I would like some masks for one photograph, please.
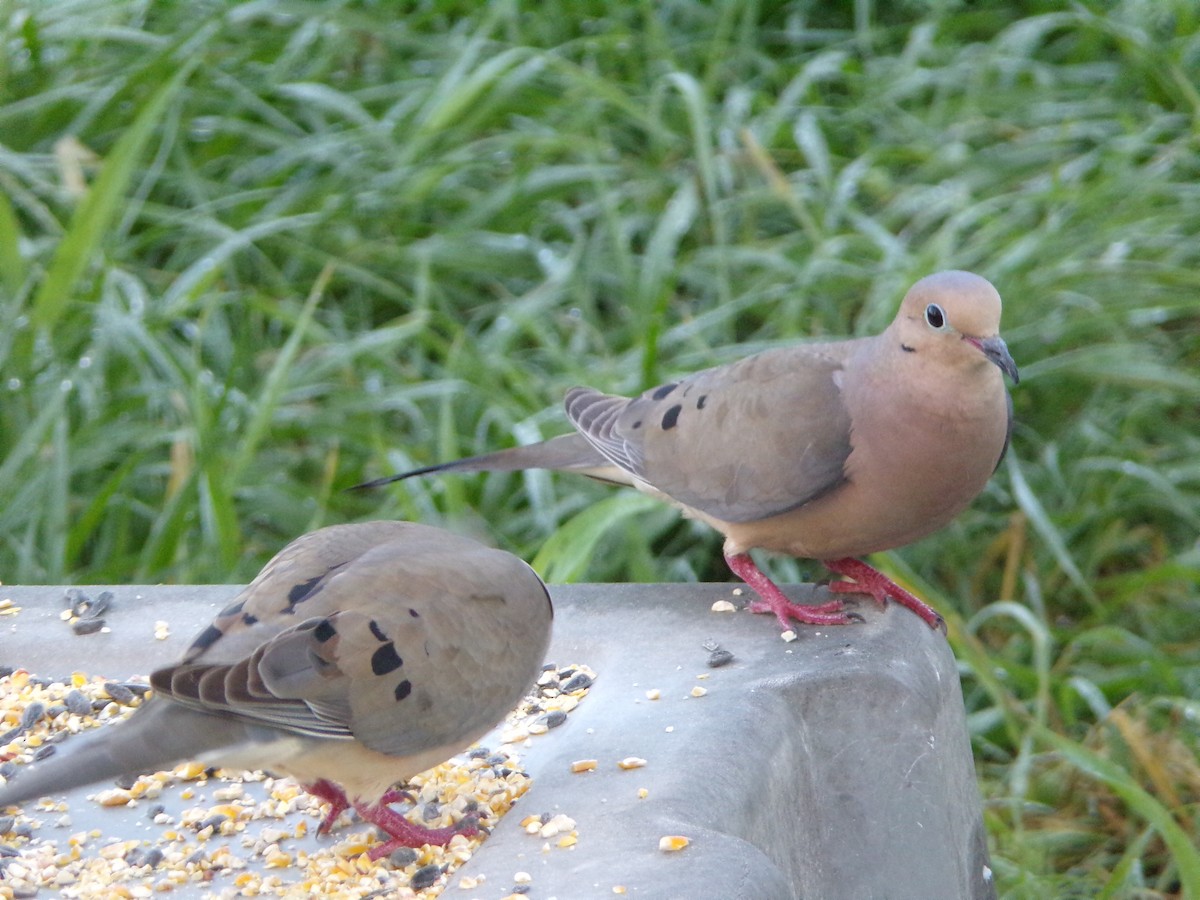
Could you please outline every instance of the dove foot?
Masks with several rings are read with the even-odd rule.
[[[318,828],[318,834],[324,835],[330,831],[338,816],[350,806],[344,792],[339,787],[324,778],[304,787],[308,793],[330,804],[330,808]]]
[[[793,621],[803,624],[820,625],[844,625],[863,620],[855,614],[843,612],[843,603],[840,599],[813,606],[793,603],[758,567],[747,553],[724,556],[730,569],[762,598],[749,604],[749,609],[755,613],[773,613],[784,630],[791,630]]]
[[[425,845],[444,846],[455,836],[459,834],[470,837],[479,834],[478,818],[471,814],[455,825],[437,829],[430,829],[411,822],[402,815],[393,810],[382,800],[374,804],[354,804],[354,808],[364,820],[375,825],[389,835],[390,839],[372,848],[368,853],[370,859],[377,860],[388,856],[401,847],[420,847]]]
[[[853,579],[853,581],[834,581],[829,584],[830,590],[839,593],[860,593],[872,596],[883,607],[889,598],[910,609],[933,628],[946,633],[945,621],[939,613],[914,595],[905,590],[867,563],[850,557],[836,560],[823,561],[823,565],[838,574]]]
[[[351,806],[343,790],[328,780],[323,779],[303,787],[308,793],[330,804],[330,809],[323,819],[318,829],[318,834],[327,834],[340,814]],[[406,791],[393,789],[386,792],[378,803],[384,805],[402,801],[414,803],[415,801],[412,795]]]

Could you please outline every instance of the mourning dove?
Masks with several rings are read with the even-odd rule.
[[[121,775],[152,772],[189,759],[236,770],[262,769],[292,776],[332,806],[321,827],[324,832],[348,804],[392,837],[370,854],[378,859],[398,847],[447,842],[456,832],[474,833],[474,826],[433,830],[412,824],[387,805],[401,795],[390,787],[440,763],[479,738],[513,708],[539,672],[549,640],[553,612],[547,590],[531,568],[512,555],[435,528],[404,522],[379,521],[328,527],[304,535],[287,545],[193,642],[180,662],[152,673],[153,696],[127,721],[71,741],[73,748],[42,762],[0,789],[0,808]]]
[[[565,410],[577,432],[539,443],[420,469],[369,483],[365,488],[429,472],[543,468],[569,470],[632,486],[674,504],[723,533],[726,563],[762,598],[749,607],[756,612],[773,612],[784,629],[792,622],[837,626],[858,619],[837,600],[818,606],[794,605],[749,557],[752,548],[819,560],[834,572],[854,580],[830,585],[835,592],[867,593],[883,605],[890,596],[935,627],[945,627],[936,611],[856,557],[908,544],[946,525],[981,491],[1005,453],[1010,438],[1012,407],[1002,373],[1018,381],[1018,370],[999,333],[1002,299],[988,280],[964,271],[946,271],[921,279],[907,293],[893,322],[880,335],[780,348],[699,372],[628,399],[577,386],[566,393]]]

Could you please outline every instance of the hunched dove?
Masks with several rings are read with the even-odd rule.
[[[360,485],[363,489],[430,472],[504,471],[531,468],[568,470],[633,487],[672,503],[723,533],[725,562],[762,598],[749,606],[753,612],[773,612],[785,630],[791,622],[838,626],[859,619],[837,600],[815,607],[795,604],[757,567],[748,552],[753,548],[820,560],[833,572],[854,579],[830,584],[835,593],[869,593],[882,606],[890,596],[935,627],[945,628],[940,614],[856,557],[908,544],[948,524],[983,488],[1005,454],[1011,433],[1012,406],[1002,373],[1018,381],[1018,370],[999,332],[1002,298],[986,279],[964,271],[945,271],[921,279],[908,291],[893,322],[878,336],[777,348],[702,371],[628,399],[577,386],[566,393],[565,410],[577,432],[538,443],[419,469]]]
[[[436,528],[406,522],[378,521],[321,528],[290,542],[193,642],[180,661],[150,675],[154,693],[129,720],[72,740],[70,749],[39,763],[0,788],[0,808],[121,775],[152,772],[191,758],[236,771],[261,769],[292,776],[332,807],[320,826],[323,834],[348,805],[392,837],[370,851],[378,859],[399,847],[446,843],[457,833],[477,833],[474,821],[436,830],[415,825],[387,805],[405,796],[391,787],[446,760],[483,735],[516,705],[541,669],[554,615],[546,588],[530,567],[510,554]]]

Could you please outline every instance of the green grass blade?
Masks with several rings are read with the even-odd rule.
[[[190,75],[196,63],[190,62],[181,67],[172,78],[151,95],[129,127],[112,147],[98,176],[73,214],[69,227],[58,246],[46,275],[32,301],[32,316],[35,326],[50,330],[62,315],[77,283],[120,214],[120,206],[150,140],[169,103]]]
[[[1038,738],[1050,745],[1082,772],[1104,783],[1127,803],[1130,808],[1156,829],[1171,852],[1177,866],[1183,896],[1195,900],[1200,897],[1200,850],[1193,837],[1183,829],[1169,810],[1151,794],[1146,791],[1123,769],[1078,743],[1037,724],[1035,728]]]
[[[624,491],[593,504],[563,524],[543,545],[531,564],[547,582],[569,583],[577,580],[584,575],[598,544],[608,531],[624,521],[646,513],[660,506],[660,501],[641,493]]]
[[[1020,508],[1024,511],[1034,529],[1046,542],[1063,571],[1090,602],[1097,603],[1097,597],[1094,589],[1083,575],[1071,554],[1064,536],[1054,524],[1040,501],[1027,482],[1015,454],[1009,453],[1006,457],[1006,465],[1010,478],[1014,495]]]
[[[266,435],[303,340],[313,319],[314,313],[334,272],[334,265],[328,264],[313,285],[291,332],[276,358],[264,381],[262,389],[256,399],[252,416],[249,423],[245,429],[234,458],[220,480],[233,485],[240,485],[241,477]]]
[[[27,265],[20,252],[21,231],[16,215],[6,193],[0,189],[0,283],[9,295],[15,295],[24,283],[27,272]]]

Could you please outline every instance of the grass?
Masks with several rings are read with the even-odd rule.
[[[428,480],[365,497],[341,489],[405,467],[532,440],[565,430],[558,399],[572,383],[629,393],[692,369],[800,337],[868,333],[886,324],[902,291],[921,274],[952,266],[985,273],[1005,295],[1005,334],[1022,370],[1013,453],[974,507],[939,535],[874,560],[950,612],[1002,896],[1200,897],[1200,544],[1200,12],[1187,0],[869,4],[716,2],[519,4],[425,3],[399,15],[382,4],[334,2],[28,4],[0,2],[0,465],[0,570],[10,584],[243,581],[290,537],[317,525],[372,516],[409,517],[485,534],[559,580],[725,580],[715,535],[636,495],[546,473]],[[806,571],[791,560],[771,561],[778,577],[798,580]]]

